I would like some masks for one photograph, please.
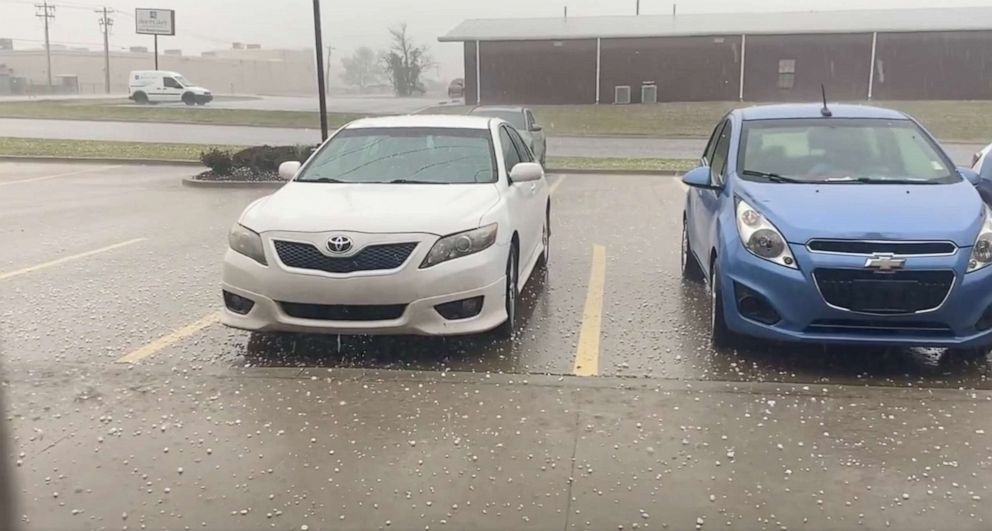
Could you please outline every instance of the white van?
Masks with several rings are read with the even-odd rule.
[[[195,85],[176,72],[166,71],[131,71],[129,79],[129,99],[139,104],[167,102],[182,102],[189,106],[196,105],[204,105],[214,98],[209,90]]]

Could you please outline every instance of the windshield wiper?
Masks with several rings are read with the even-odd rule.
[[[924,179],[890,179],[882,178],[860,177],[843,177],[841,178],[829,178],[824,180],[823,183],[829,183],[842,184],[846,183],[867,184],[885,184],[904,185],[908,184],[917,185],[922,185],[937,184],[936,182]]]
[[[347,181],[344,181],[332,178],[325,177],[306,179],[301,179],[296,182],[310,182],[331,183],[344,183]]]
[[[451,184],[446,182],[430,181],[425,180],[403,179],[395,179],[393,180],[387,181],[384,183],[391,184]]]
[[[775,173],[752,170],[745,170],[740,173],[745,176],[764,178],[771,182],[780,183],[806,183],[807,181],[800,180],[788,177]]]

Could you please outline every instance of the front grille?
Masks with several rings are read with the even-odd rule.
[[[814,273],[814,278],[825,301],[835,307],[864,313],[879,314],[905,314],[935,309],[941,305],[946,298],[954,282],[954,273],[950,271],[901,271],[886,273],[853,269],[816,269]]]
[[[949,336],[953,335],[951,328],[944,323],[932,322],[905,321],[867,320],[839,319],[825,319],[815,321],[807,327],[806,332],[834,334],[858,334],[880,336],[916,337]]]
[[[811,240],[808,244],[809,250],[815,252],[826,252],[852,254],[869,255],[876,253],[887,253],[904,256],[923,255],[943,255],[956,253],[957,247],[953,242],[884,242],[849,240]]]
[[[326,305],[280,302],[280,306],[286,314],[296,318],[333,321],[379,321],[394,320],[400,318],[405,311],[407,305]]]
[[[345,257],[330,257],[320,252],[314,244],[275,240],[274,245],[282,263],[289,267],[322,271],[330,273],[348,273],[364,271],[389,270],[398,268],[404,263],[416,247],[418,243],[403,243],[367,246],[353,256]]]

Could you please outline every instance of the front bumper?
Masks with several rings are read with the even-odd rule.
[[[262,235],[268,264],[264,266],[241,254],[228,250],[224,259],[223,290],[249,299],[255,303],[245,315],[238,314],[225,307],[221,320],[226,325],[244,330],[359,335],[459,335],[479,333],[494,329],[506,320],[504,293],[507,246],[497,244],[482,252],[442,263],[428,269],[420,269],[419,265],[437,239],[429,234],[388,235],[394,241],[418,241],[417,247],[403,265],[395,270],[336,274],[285,267],[278,257],[271,239],[281,236]],[[406,305],[401,315],[395,319],[346,321],[302,318],[289,315],[280,303],[316,305]],[[466,319],[447,320],[435,309],[436,305],[482,296],[483,302],[481,313]],[[327,240],[327,235],[316,234],[304,236],[315,243]],[[357,243],[370,236],[355,233],[350,235]],[[301,235],[292,235],[287,238],[299,240]]]
[[[214,98],[212,94],[203,94],[199,95],[196,95],[195,97],[197,101],[204,104],[213,101]]]
[[[722,279],[724,312],[728,328],[745,335],[778,341],[835,344],[969,348],[992,346],[992,330],[980,330],[976,325],[992,305],[992,268],[964,274],[971,249],[960,249],[953,256],[908,257],[906,268],[922,270],[953,270],[956,279],[942,305],[931,310],[911,314],[885,315],[862,313],[834,307],[826,302],[817,287],[812,272],[818,268],[864,269],[865,256],[810,253],[804,245],[790,245],[800,270],[791,269],[754,257],[737,240],[724,243],[725,251],[719,256]],[[744,316],[739,309],[735,286],[743,286],[764,298],[781,318],[775,324],[766,324]],[[822,323],[842,323],[842,326],[826,326]]]

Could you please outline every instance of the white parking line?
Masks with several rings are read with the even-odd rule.
[[[118,359],[116,363],[129,364],[135,364],[182,340],[194,335],[204,329],[220,321],[220,313],[216,312],[208,315],[195,322],[178,329]]]
[[[101,248],[65,257],[44,263],[29,267],[4,273],[0,272],[0,281],[8,279],[17,276],[62,264],[71,261],[101,253],[116,249],[146,240],[146,238],[137,238]]]
[[[52,179],[71,176],[88,173],[119,168],[122,166],[118,165],[113,165],[111,166],[105,166],[57,174],[18,180],[0,182],[0,186],[35,182]]]
[[[552,184],[550,188],[549,193],[553,196],[566,177],[565,175],[560,175],[558,179]]]

